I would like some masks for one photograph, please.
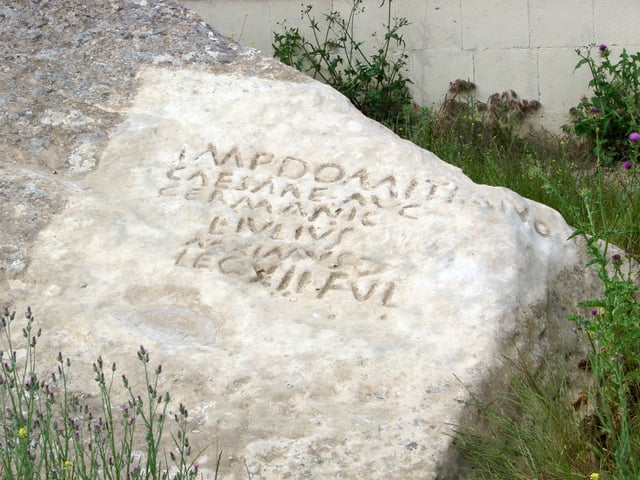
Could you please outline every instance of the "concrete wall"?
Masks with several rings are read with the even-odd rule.
[[[632,52],[640,51],[640,0],[393,0],[394,16],[409,18],[411,24],[403,29],[410,60],[409,78],[413,79],[416,102],[425,105],[439,103],[446,93],[450,82],[458,78],[469,79],[476,83],[478,99],[485,100],[491,93],[513,89],[523,98],[539,100],[543,106],[536,119],[549,129],[556,129],[568,120],[567,112],[587,90],[589,75],[587,70],[573,71],[578,59],[574,49],[593,43],[605,43],[616,53],[625,48]],[[289,26],[306,26],[301,20],[301,0],[181,0],[184,5],[197,11],[207,23],[246,45],[254,46],[267,54],[272,54],[272,31],[282,31],[278,23],[285,20]],[[358,19],[357,26],[363,40],[372,32],[383,32],[382,24],[386,19],[387,7],[379,8],[380,0],[365,0],[366,10]],[[304,4],[312,4],[317,18],[332,8],[343,12],[349,9],[350,0],[302,0]]]

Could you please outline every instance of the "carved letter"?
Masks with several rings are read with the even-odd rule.
[[[331,272],[322,288],[318,291],[317,298],[321,298],[330,290],[342,290],[346,288],[337,284],[336,282],[341,279],[347,278],[348,276],[347,274],[340,272]]]
[[[293,274],[295,270],[295,266],[289,269],[283,276],[278,286],[277,285],[277,290],[281,291],[286,289],[290,282],[293,276]]]
[[[387,306],[392,307],[395,306],[391,304],[391,298],[394,292],[395,288],[395,283],[391,281],[388,285],[388,286],[383,295],[382,304],[383,306]]]
[[[358,301],[363,302],[368,300],[372,296],[376,289],[379,284],[379,281],[373,281],[369,288],[366,292],[362,293],[359,291],[358,287],[355,282],[351,282],[351,288],[354,298]]]
[[[413,179],[412,179],[410,183],[405,192],[405,199],[408,199],[413,193],[418,184],[417,180]]]
[[[307,228],[307,229],[313,239],[316,240],[323,239],[334,232],[336,230],[334,229],[329,229],[323,233],[322,234],[318,234],[316,228],[317,227],[312,226],[308,227]]]
[[[217,216],[216,215],[210,224],[209,230],[209,234],[216,235],[220,235],[224,233],[224,232],[217,229],[219,228],[217,227],[226,225],[227,223],[226,219]]]
[[[274,187],[273,183],[274,182],[270,179],[257,186],[253,189],[250,192],[255,193],[261,190],[267,186],[269,186],[269,194],[273,194]]]
[[[232,173],[226,172],[221,172],[218,177],[217,181],[214,185],[216,188],[227,189],[229,188],[229,183],[231,183],[231,179],[227,177],[232,177],[233,175]]]
[[[321,192],[326,192],[328,189],[325,187],[314,187],[309,194],[308,199],[312,201],[322,200],[322,197],[326,195],[326,194]]]
[[[307,271],[304,271],[300,276],[297,285],[296,289],[296,293],[301,293],[304,289],[311,281],[311,273]]]
[[[345,173],[343,168],[337,164],[331,163],[321,165],[316,169],[315,176],[315,181],[323,183],[331,183],[336,182],[340,180],[344,177]]]
[[[410,215],[406,212],[407,210],[419,208],[421,206],[416,204],[410,204],[412,205],[407,205],[402,207],[399,212],[399,215],[410,219],[417,219],[418,217]]]
[[[281,197],[284,197],[286,193],[291,193],[295,198],[300,199],[300,193],[297,187],[293,184],[289,184],[282,190],[281,195]]]
[[[246,220],[248,220],[248,224],[250,229],[253,233],[260,233],[267,229],[268,228],[274,223],[273,221],[267,222],[261,227],[259,228],[256,223],[254,217],[250,217]]]
[[[297,211],[297,215],[304,217],[306,214],[303,209],[300,203],[301,202],[294,202],[286,207],[283,211],[283,213],[287,213],[290,212],[294,213],[294,209],[295,210]]]
[[[283,160],[280,168],[277,175],[281,177],[285,177],[291,179],[299,179],[306,173],[308,168],[306,162],[303,161],[294,157],[287,157],[283,159]]]
[[[223,158],[223,159],[218,162],[214,156],[214,161],[216,161],[216,165],[223,165],[233,157],[235,160],[238,167],[243,167],[243,161],[242,156],[238,148],[239,147],[233,147]]]
[[[250,169],[253,170],[258,166],[260,165],[264,165],[272,162],[274,157],[274,155],[273,154],[261,153],[256,153],[253,159],[251,160],[250,165]]]

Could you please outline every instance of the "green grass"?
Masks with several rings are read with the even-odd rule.
[[[541,372],[532,372],[520,358],[514,361],[505,360],[504,364],[512,379],[510,391],[497,393],[491,402],[474,399],[473,406],[479,409],[481,422],[477,425],[459,429],[456,440],[457,447],[463,451],[473,469],[463,478],[467,480],[490,479],[522,479],[527,478],[577,480],[586,478],[584,472],[598,471],[600,466],[592,448],[589,427],[582,420],[583,410],[574,407],[575,400],[573,389],[569,386],[563,370],[546,365]]]

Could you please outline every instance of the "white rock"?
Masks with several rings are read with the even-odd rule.
[[[32,285],[33,304],[41,314],[52,353],[61,350],[73,358],[76,384],[86,388],[92,372],[80,373],[99,353],[133,378],[138,345],[143,344],[163,367],[163,385],[189,407],[194,421],[193,445],[212,443],[224,451],[222,478],[245,478],[247,468],[254,479],[310,478],[411,479],[456,478],[451,426],[472,418],[466,388],[485,393],[503,381],[498,359],[519,349],[534,363],[546,352],[564,348],[570,326],[565,316],[576,300],[589,297],[580,250],[568,238],[572,230],[556,212],[504,189],[477,185],[451,166],[359,114],[342,96],[320,83],[277,80],[265,76],[149,66],[139,74],[140,90],[94,171],[78,181],[86,188],[69,192],[70,204],[41,234],[24,280]],[[211,468],[217,455],[209,450],[206,468]]]

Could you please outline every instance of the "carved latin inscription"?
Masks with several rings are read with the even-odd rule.
[[[291,156],[280,157],[268,152],[244,152],[238,148],[222,151],[210,144],[207,149],[195,155],[181,152],[175,166],[166,172],[168,182],[159,191],[162,196],[176,196],[208,206],[211,217],[198,233],[187,241],[176,257],[175,265],[197,269],[209,269],[266,287],[274,294],[285,296],[312,295],[320,300],[342,292],[358,302],[374,302],[387,307],[394,307],[401,282],[396,267],[382,259],[389,257],[378,250],[398,226],[414,221],[429,213],[429,203],[436,201],[450,203],[456,196],[458,187],[451,183],[433,181],[423,175],[413,177],[385,174],[362,168],[351,171],[345,166],[332,162],[316,164]]]

